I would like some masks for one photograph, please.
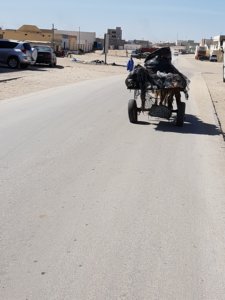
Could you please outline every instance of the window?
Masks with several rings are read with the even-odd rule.
[[[0,41],[0,48],[8,48],[12,49],[16,47],[18,44],[19,43],[7,41]]]

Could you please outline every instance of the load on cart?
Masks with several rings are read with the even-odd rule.
[[[133,70],[128,76],[125,81],[126,85],[128,89],[134,90],[134,98],[129,100],[128,105],[128,115],[131,123],[137,123],[139,113],[147,111],[150,116],[162,118],[171,119],[172,113],[176,113],[176,125],[183,126],[185,113],[186,103],[181,100],[181,92],[183,92],[187,101],[188,97],[188,88],[189,82],[188,78],[176,69],[172,63],[172,57],[170,47],[164,47],[153,52],[147,56],[144,62],[144,66],[138,65]],[[140,106],[137,105],[139,99]]]

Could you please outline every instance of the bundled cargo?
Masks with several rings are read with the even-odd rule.
[[[125,81],[127,88],[132,89],[148,87],[149,88],[156,88],[160,89],[165,88],[174,88],[178,87],[183,90],[188,88],[189,81],[186,76],[177,70],[170,60],[172,60],[170,48],[166,46],[165,48],[161,48],[148,55],[148,56],[145,60],[144,67],[138,64],[134,69],[134,71],[129,74]]]
[[[129,117],[131,122],[134,123],[137,121],[137,114],[147,110],[151,116],[155,114],[151,111],[164,111],[163,115],[171,116],[172,112],[176,112],[179,116],[177,119],[177,125],[183,125],[183,120],[185,108],[185,103],[181,101],[181,91],[185,94],[186,99],[188,99],[188,87],[190,82],[187,77],[177,70],[172,63],[172,57],[170,47],[163,47],[149,54],[144,61],[144,66],[138,65],[133,70],[128,76],[125,81],[127,88],[135,90],[134,95],[134,99],[129,103],[128,108]],[[151,99],[153,108],[146,108],[146,103],[147,99]],[[138,109],[136,100],[138,96],[140,96],[141,102],[141,107]],[[173,110],[173,101],[175,97],[177,109]],[[159,107],[156,110],[156,105],[159,106],[164,106],[159,109]],[[165,115],[165,109],[170,110]],[[182,117],[181,115],[180,111],[182,111]]]

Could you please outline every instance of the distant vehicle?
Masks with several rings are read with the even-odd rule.
[[[93,50],[103,50],[103,46],[102,43],[95,41],[93,44]]]
[[[173,54],[174,56],[178,56],[179,54],[179,52],[178,51],[174,51]]]
[[[137,50],[135,50],[131,52],[131,57],[134,58],[139,58],[137,59],[145,58],[151,53],[149,52],[141,52]]]
[[[131,57],[134,58],[139,58],[140,52],[136,50],[133,50],[131,53]]]
[[[51,67],[55,67],[57,63],[57,60],[56,55],[53,49],[49,46],[34,46],[34,50],[35,48],[37,51],[37,56],[35,64],[45,64],[50,66]]]
[[[159,49],[158,47],[141,47],[139,50],[139,52],[146,53],[146,52],[151,53]]]
[[[31,45],[27,42],[24,42],[13,40],[0,39],[0,63],[7,65],[11,68],[13,69],[20,68],[25,68],[31,64],[33,60],[32,53]]]
[[[209,58],[207,55],[207,48],[204,46],[197,46],[196,48],[195,55],[195,59],[204,60],[208,60]]]
[[[209,57],[209,61],[213,62],[217,62],[217,55],[214,54]]]
[[[209,56],[202,56],[198,58],[200,59],[198,60],[204,61],[208,61],[209,60]]]

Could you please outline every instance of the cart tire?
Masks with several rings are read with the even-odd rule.
[[[182,102],[181,101],[178,105],[177,111],[177,115],[176,124],[178,126],[183,126],[185,113],[186,103]]]
[[[130,99],[128,103],[128,113],[129,119],[131,123],[137,123],[137,105],[136,100],[132,99]]]

